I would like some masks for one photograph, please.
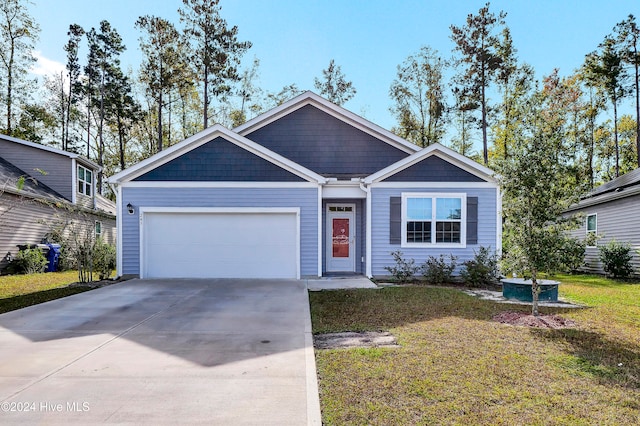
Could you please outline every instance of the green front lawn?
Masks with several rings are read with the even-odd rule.
[[[85,287],[75,287],[71,288],[67,287],[70,284],[78,281],[78,271],[67,271],[65,272],[58,272],[23,275],[0,276],[0,313],[3,313],[40,303],[89,290],[91,288]]]
[[[490,320],[495,314],[506,311],[530,312],[530,308],[479,300],[454,289],[438,287],[401,287],[378,290],[352,290],[310,293],[313,328],[315,333],[352,330],[388,330],[397,336],[401,348],[394,349],[341,349],[316,351],[323,422],[331,425],[354,424],[388,425],[393,424],[464,424],[468,425],[521,424],[637,424],[640,414],[640,285],[617,282],[590,276],[561,276],[560,295],[590,307],[578,310],[542,309],[542,313],[554,313],[577,322],[577,328],[560,330],[536,329],[504,325]]]

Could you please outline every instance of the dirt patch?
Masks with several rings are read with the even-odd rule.
[[[314,348],[319,349],[353,348],[360,347],[368,348],[375,347],[383,347],[388,348],[399,347],[396,340],[395,336],[388,332],[344,332],[340,333],[331,333],[314,335]]]
[[[112,278],[98,281],[86,282],[85,283],[81,282],[77,282],[69,284],[68,287],[81,287],[98,288],[114,284],[121,282],[126,281],[131,278],[118,277],[120,278]]]
[[[555,329],[576,327],[576,324],[574,321],[566,319],[556,315],[541,315],[537,316],[520,312],[504,312],[494,316],[492,320],[505,324],[529,327]]]

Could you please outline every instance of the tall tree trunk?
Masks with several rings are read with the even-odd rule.
[[[484,164],[488,166],[488,152],[487,129],[487,119],[485,91],[485,85],[483,84],[481,88],[481,94],[482,98],[481,102],[482,116],[482,121],[481,126],[482,124],[483,146],[483,156]],[[484,79],[484,69],[483,71],[483,81]]]
[[[634,42],[634,59],[635,81],[636,108],[636,146],[637,164],[640,168],[640,94],[639,59],[636,45]]]
[[[125,154],[124,131],[124,126],[121,119],[120,110],[117,113],[117,125],[118,129],[119,147],[119,151],[120,169],[123,170],[125,169]]]
[[[204,129],[208,128],[208,107],[209,103],[208,90],[208,65],[205,65],[204,72],[204,88],[203,99],[204,103],[203,110],[204,108],[203,115],[203,121]]]
[[[67,151],[66,136],[66,129],[65,125],[66,121],[66,115],[67,117],[66,110],[67,106],[64,94],[64,73],[65,72],[61,71],[60,90],[60,99],[61,115],[60,119],[61,129],[61,149]]]
[[[12,38],[11,47],[10,58],[7,73],[7,98],[6,102],[7,110],[7,121],[6,130],[8,135],[12,135],[12,104],[13,100],[12,95],[13,87],[13,72],[14,60],[15,42]]]
[[[158,137],[157,152],[161,152],[163,148],[163,144],[162,117],[162,104],[163,100],[162,91],[161,89],[159,93],[158,108]]]
[[[89,86],[88,91],[89,91],[87,105],[87,136],[86,149],[87,147],[86,156],[88,160],[90,157],[90,126],[91,116],[90,112],[91,104],[91,96],[90,92],[91,88]]]
[[[614,121],[614,133],[615,155],[615,174],[616,178],[620,176],[619,157],[619,150],[618,131],[617,108],[617,98],[615,95],[613,99]]]
[[[100,111],[98,131],[98,156],[97,161],[99,166],[101,166],[101,169],[104,164],[104,152],[105,148],[103,136],[104,120],[105,113],[104,112],[104,98],[105,82],[104,69],[102,73],[100,85]],[[103,174],[102,169],[98,173],[97,186],[97,190],[98,194],[102,194],[102,184]]]

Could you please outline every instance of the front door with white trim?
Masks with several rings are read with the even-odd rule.
[[[355,228],[355,204],[327,204],[326,221],[327,238],[326,239],[326,268],[327,272],[355,272],[355,243],[356,237]]]

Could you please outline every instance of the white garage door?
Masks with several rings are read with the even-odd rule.
[[[298,211],[256,211],[252,209],[243,209],[238,211],[176,211],[164,212],[156,211],[144,212],[142,239],[142,269],[144,278],[299,278]]]

